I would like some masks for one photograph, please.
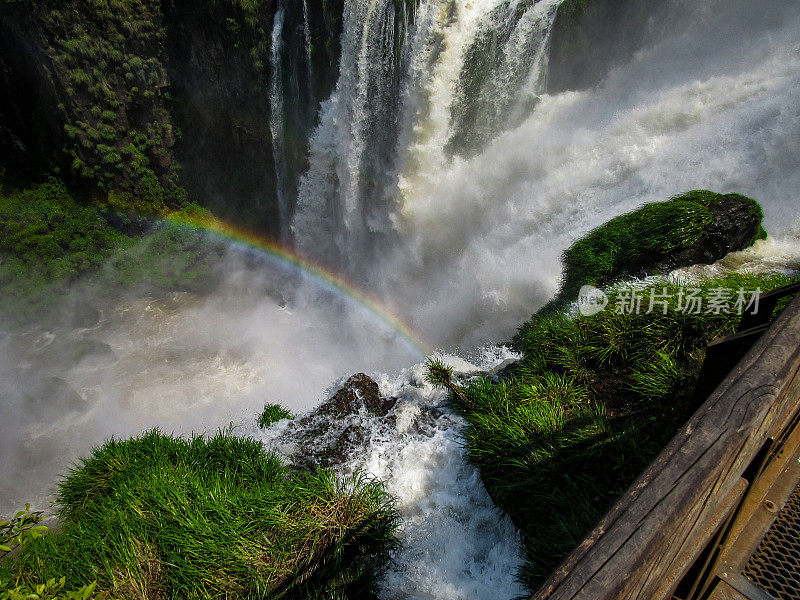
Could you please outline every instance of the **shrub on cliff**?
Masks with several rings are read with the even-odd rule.
[[[92,293],[101,297],[119,290],[157,292],[180,290],[202,292],[214,286],[213,260],[225,251],[220,245],[212,243],[198,230],[177,225],[150,223],[136,217],[131,218],[78,202],[58,179],[51,178],[47,182],[24,189],[11,189],[0,184],[0,285],[4,292],[0,297],[0,311],[5,321],[40,319],[62,301],[76,279],[89,274],[94,275]],[[178,214],[185,216],[198,209],[191,205]],[[145,229],[137,232],[123,233],[129,230]]]
[[[26,315],[51,307],[56,304],[66,284],[83,272],[97,267],[105,261],[112,251],[131,242],[130,238],[110,226],[95,208],[78,204],[59,181],[52,179],[46,183],[23,190],[11,190],[0,187],[0,285],[4,292],[0,300],[0,309],[6,316],[12,312]]]
[[[257,441],[223,432],[211,437],[176,438],[153,430],[136,439],[109,441],[77,466],[60,485],[59,501],[63,529],[29,545],[11,569],[13,576],[38,581],[64,576],[68,585],[80,585],[96,580],[99,590],[110,590],[113,597],[160,598],[241,598],[264,597],[305,598],[360,598],[366,596],[397,542],[394,533],[399,520],[390,498],[378,483],[356,476],[338,479],[329,471],[310,473],[291,471]]]

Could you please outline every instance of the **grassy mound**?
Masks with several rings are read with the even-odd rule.
[[[96,450],[69,474],[60,486],[62,530],[29,544],[10,570],[15,578],[39,581],[65,576],[68,587],[98,582],[97,590],[105,590],[119,598],[361,598],[369,594],[375,579],[397,543],[394,533],[399,518],[381,485],[356,476],[338,481],[331,472],[301,473],[291,471],[257,441],[224,433],[208,438],[179,439],[154,431],[126,441],[112,440]]]
[[[603,286],[622,278],[662,272],[689,265],[714,262],[732,251],[744,249],[766,234],[761,226],[763,214],[758,202],[738,194],[719,194],[705,190],[696,190],[663,202],[647,204],[636,210],[613,219],[584,236],[566,250],[563,257],[564,267],[563,283],[557,302],[575,300],[581,285]]]
[[[575,547],[660,450],[694,410],[693,391],[708,341],[733,332],[740,318],[735,314],[692,314],[677,310],[678,290],[673,281],[656,284],[657,293],[673,293],[666,315],[660,305],[648,315],[650,291],[643,291],[642,314],[618,314],[614,309],[622,291],[610,293],[609,307],[598,315],[573,317],[554,313],[536,316],[521,328],[514,341],[524,355],[519,365],[497,383],[488,378],[475,381],[451,393],[451,402],[469,423],[463,433],[470,462],[478,467],[491,498],[510,515],[524,536],[527,559],[521,578],[528,587],[534,590],[558,563]],[[715,288],[770,290],[791,280],[781,275],[759,277],[734,275],[700,284],[700,296],[707,299]],[[432,363],[428,376],[441,386],[455,387],[446,368]]]

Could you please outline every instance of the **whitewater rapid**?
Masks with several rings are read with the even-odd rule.
[[[402,520],[399,536],[403,545],[381,582],[380,597],[386,600],[416,599],[471,600],[511,599],[524,593],[524,589],[516,580],[516,573],[521,564],[519,536],[509,519],[492,503],[475,468],[466,463],[463,442],[458,436],[464,421],[448,409],[445,394],[424,381],[424,364],[417,364],[394,375],[374,374],[383,397],[399,399],[386,419],[364,409],[348,415],[333,425],[334,437],[347,430],[361,431],[365,440],[336,470],[343,474],[357,470],[384,483],[388,492],[395,497]],[[304,438],[298,444],[298,436],[312,432],[319,437],[320,424],[313,420],[295,427],[288,421],[279,422],[265,431],[259,431],[250,417],[239,430],[258,439],[290,461],[306,454],[315,441]],[[485,363],[477,367],[455,356],[442,357],[458,371],[466,374],[493,367],[500,360],[514,356],[502,348],[495,348],[484,356]],[[344,381],[343,377],[328,392],[333,393]]]

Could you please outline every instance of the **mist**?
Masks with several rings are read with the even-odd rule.
[[[61,318],[45,327],[32,323],[21,332],[6,332],[0,339],[0,468],[4,483],[0,488],[0,514],[14,511],[26,502],[45,509],[59,479],[74,461],[112,436],[124,438],[155,427],[174,433],[206,432],[255,419],[266,402],[278,403],[298,414],[315,406],[339,378],[353,373],[397,370],[422,360],[420,352],[382,320],[342,293],[336,293],[268,258],[232,247],[214,268],[221,281],[213,292],[202,296],[182,291],[163,296],[139,291],[99,301],[91,277],[76,283],[62,301]],[[95,325],[74,327],[75,308],[90,305],[101,314]]]

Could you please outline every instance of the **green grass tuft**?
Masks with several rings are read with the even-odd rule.
[[[292,419],[296,416],[292,412],[278,404],[271,404],[267,403],[262,412],[257,418],[256,423],[260,429],[265,429],[275,422],[285,419]]]
[[[330,472],[303,473],[288,468],[257,441],[223,432],[211,437],[174,438],[156,430],[126,441],[112,439],[75,467],[58,488],[62,530],[29,544],[10,570],[15,577],[33,582],[64,576],[69,587],[98,581],[98,588],[120,598],[242,598],[271,597],[294,598],[358,598],[368,594],[398,543],[394,534],[400,520],[391,500],[380,484],[358,475],[338,479]]]
[[[426,365],[426,371],[425,376],[427,381],[436,387],[447,387],[451,384],[453,375],[453,368],[445,363],[441,359],[435,358],[429,358]]]

